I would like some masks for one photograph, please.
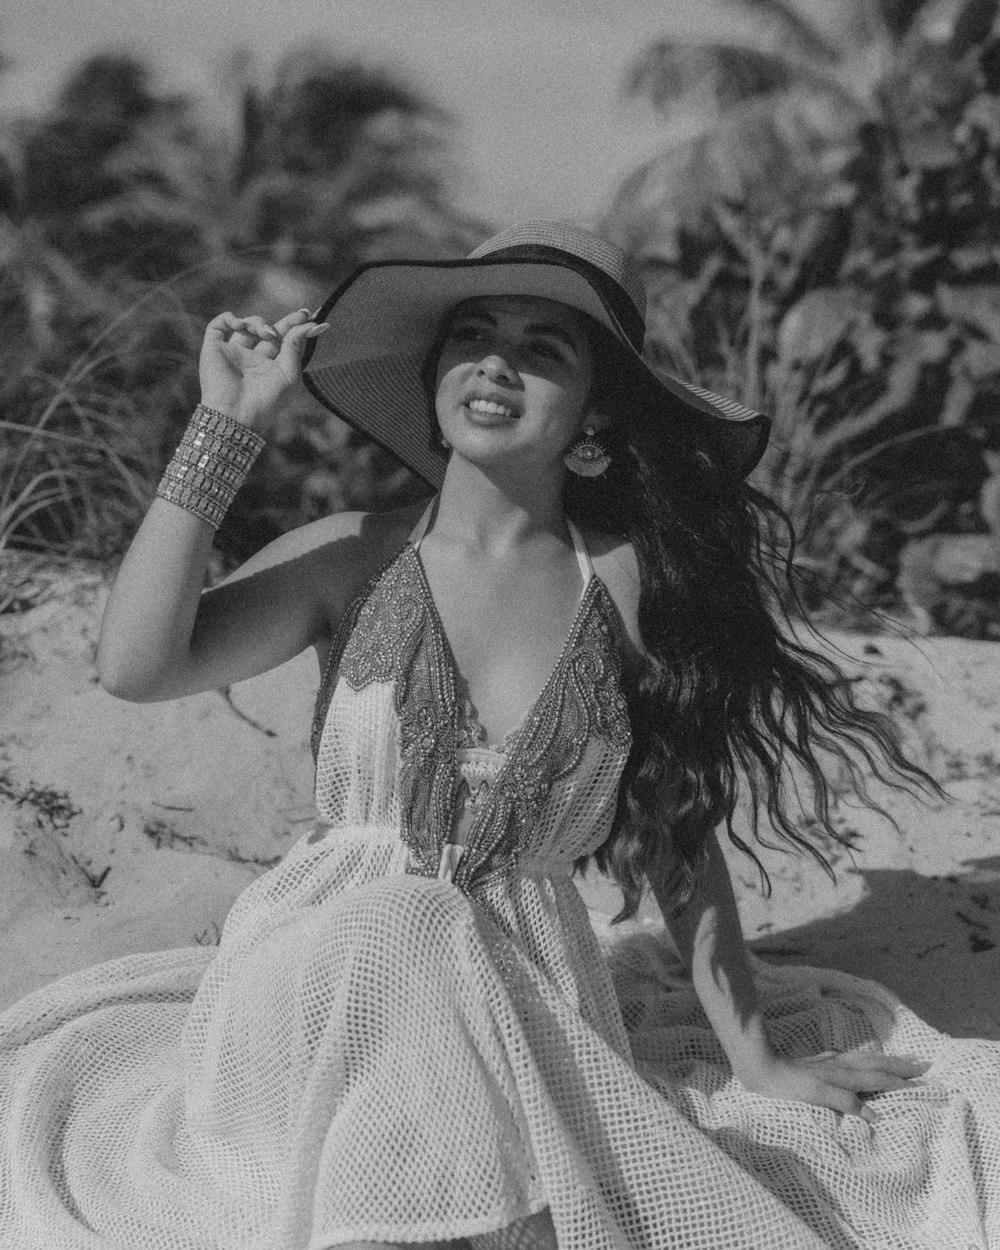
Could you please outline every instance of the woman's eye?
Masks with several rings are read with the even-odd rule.
[[[463,343],[481,341],[484,337],[484,332],[477,327],[469,325],[458,325],[451,328],[448,333],[447,337],[449,341]]]
[[[547,340],[536,340],[530,345],[532,351],[537,355],[547,359],[551,359],[555,360],[562,359],[562,355],[556,346]]]

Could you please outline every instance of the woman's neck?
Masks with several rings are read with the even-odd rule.
[[[477,466],[454,455],[449,463],[441,489],[434,527],[441,535],[489,555],[504,555],[517,547],[547,536],[567,541],[568,533],[562,499],[562,480],[519,478],[515,482],[488,475]]]

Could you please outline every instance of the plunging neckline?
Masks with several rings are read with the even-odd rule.
[[[410,870],[467,886],[497,868],[496,857],[509,867],[517,860],[519,841],[540,811],[554,778],[566,775],[578,762],[592,732],[607,738],[627,753],[628,730],[623,701],[615,684],[618,660],[604,651],[618,651],[611,636],[617,632],[613,600],[593,568],[579,532],[573,536],[585,583],[561,649],[544,683],[519,723],[506,736],[495,777],[468,825],[458,831],[455,817],[460,771],[458,744],[460,737],[459,672],[417,545],[422,532],[419,527],[354,600],[341,621],[327,663],[327,674],[337,673],[337,682],[325,675],[314,721],[314,752],[319,766],[334,691],[341,682],[357,693],[374,683],[392,683],[394,709],[399,718],[397,767],[399,792],[404,804],[400,834],[412,857]],[[592,648],[581,659],[582,667],[577,671],[577,654],[583,646]]]
[[[495,803],[516,763],[521,750],[562,677],[567,657],[577,642],[599,589],[599,578],[591,571],[562,647],[549,675],[520,722],[501,739],[506,748],[500,753],[500,765],[481,805],[474,810],[460,842],[455,842],[455,815],[453,802],[447,827],[439,834],[440,854],[438,877],[452,882],[459,865],[478,844],[482,830],[492,812]],[[464,684],[433,595],[417,545],[411,540],[408,547],[430,628],[442,659],[448,707],[446,711],[456,739],[458,735],[459,699],[459,683]],[[453,751],[449,762],[452,794],[457,794],[459,768],[457,754]]]
[[[585,608],[592,601],[599,578],[591,571],[580,597],[567,634],[550,673],[525,713],[518,722],[499,739],[499,743],[488,742],[483,745],[483,749],[493,750],[505,757],[501,772],[505,769],[507,760],[543,705],[551,688],[555,683],[585,618]],[[471,689],[459,668],[436,603],[418,547],[411,537],[408,545],[418,576],[418,582],[430,622],[444,658],[448,677],[449,699],[454,713],[457,717],[461,697],[458,690],[463,689],[468,693]],[[466,697],[466,702],[472,706],[477,725],[481,725],[471,700]]]

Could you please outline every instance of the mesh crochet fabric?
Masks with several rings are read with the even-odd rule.
[[[925,1056],[934,1066],[922,1082],[879,1098],[880,1123],[751,1095],[735,1081],[693,994],[657,932],[633,931],[599,945],[570,873],[574,861],[606,837],[630,737],[621,694],[616,619],[601,583],[590,580],[562,655],[530,715],[491,770],[477,756],[477,795],[452,881],[435,879],[454,816],[462,710],[454,670],[415,547],[407,545],[357,599],[336,642],[317,710],[317,798],[323,823],[236,901],[217,947],[126,958],[53,983],[0,1016],[0,1245],[18,1250],[323,1250],[354,1238],[415,1243],[454,1239],[474,1250],[701,1250],[811,1247],[948,1250],[1000,1247],[1000,1046],[948,1039],[925,1026],[881,988],[837,973],[757,969],[773,1037],[790,1055],[862,1046]]]

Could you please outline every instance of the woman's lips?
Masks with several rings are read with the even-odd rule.
[[[471,424],[486,429],[505,428],[516,424],[519,414],[510,406],[499,404],[490,401],[472,400],[466,402],[465,406],[467,417]]]
[[[466,405],[472,412],[493,416],[497,416],[507,419],[516,419],[518,415],[514,409],[509,406],[493,401],[481,399],[470,399]]]

